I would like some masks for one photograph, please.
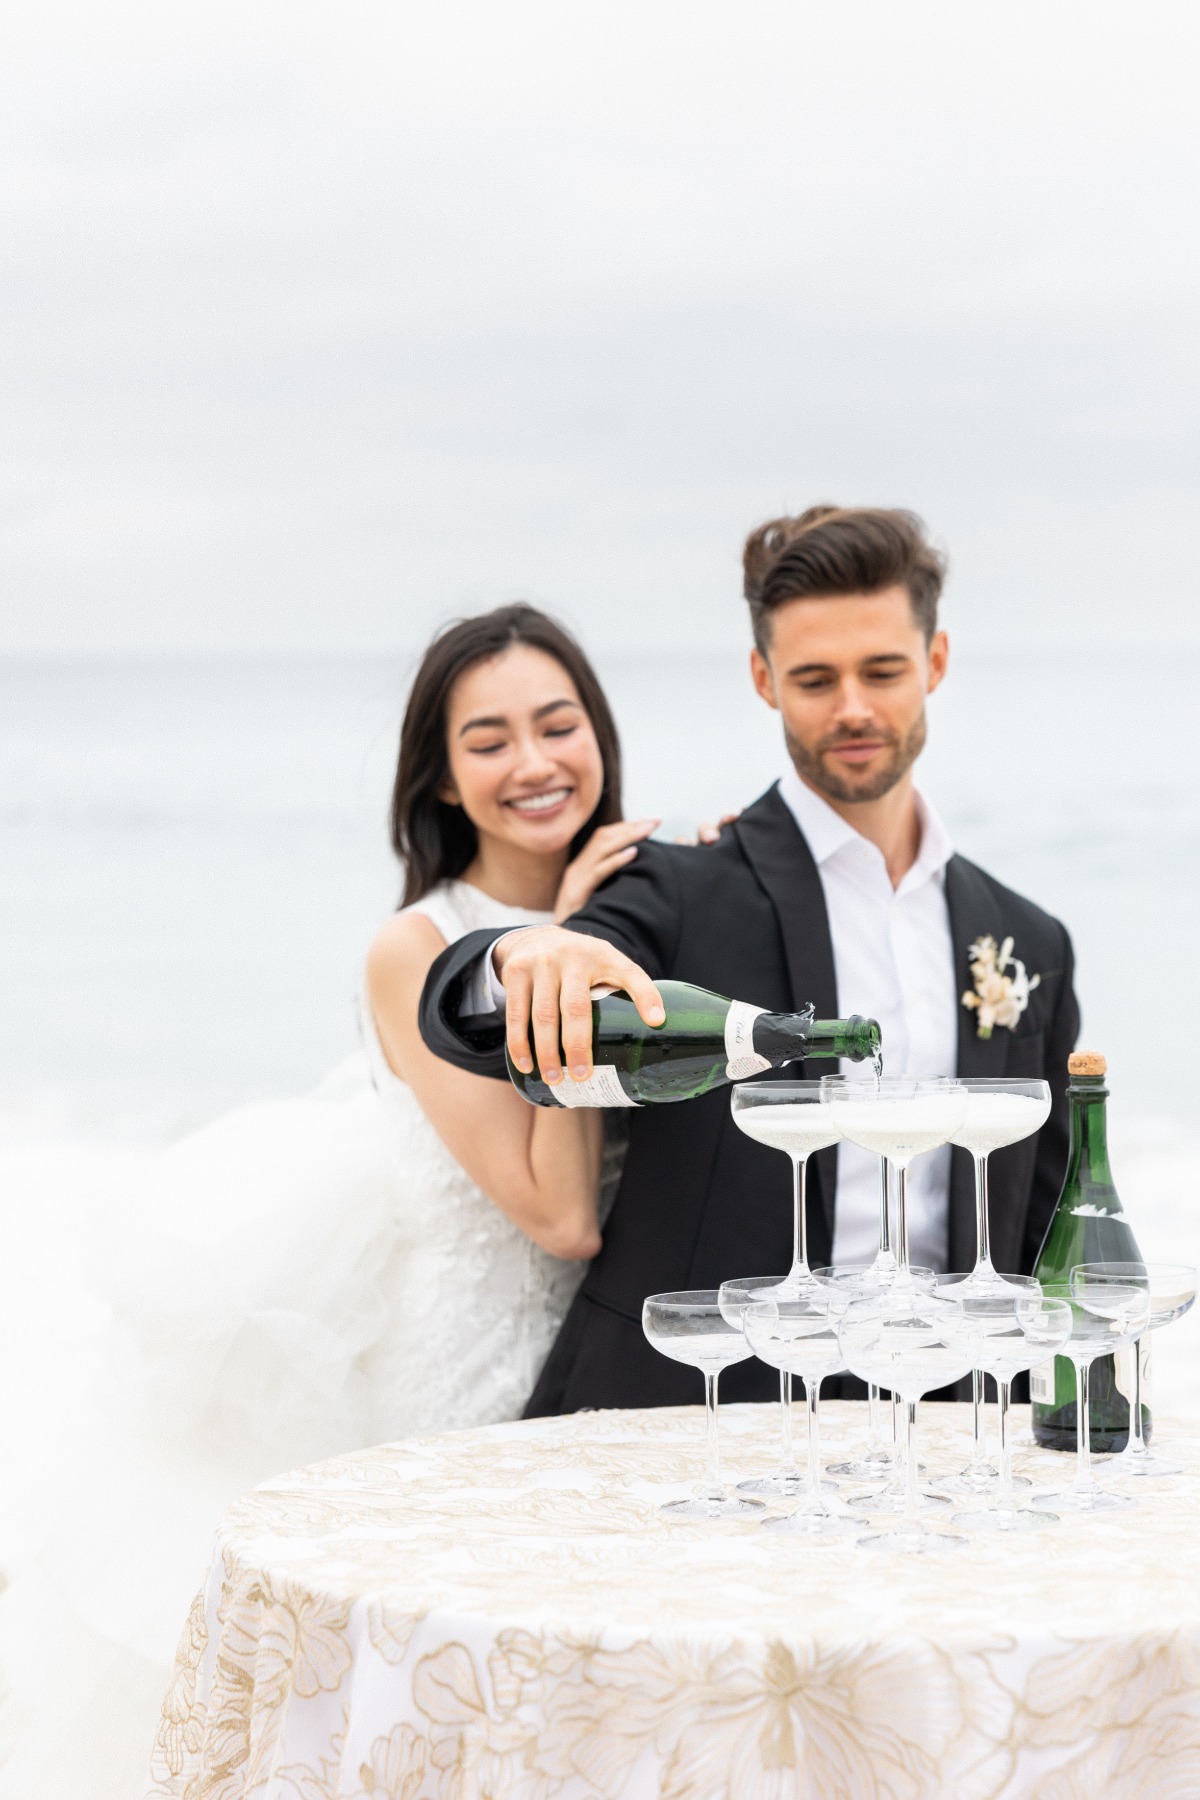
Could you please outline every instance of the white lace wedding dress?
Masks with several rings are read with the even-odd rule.
[[[54,1790],[87,1800],[138,1790],[178,1630],[203,1573],[219,1513],[243,1488],[291,1466],[393,1438],[518,1417],[584,1271],[544,1254],[499,1212],[453,1160],[406,1085],[390,1070],[364,1002],[363,1047],[307,1096],[238,1110],[165,1149],[114,1156],[104,1172],[75,1165],[29,1201],[28,1251],[0,1279],[0,1334],[7,1377],[0,1395],[0,1573],[10,1584],[0,1601],[0,1800],[23,1800],[54,1767]],[[419,903],[448,942],[472,929],[534,920],[456,881]],[[70,1750],[63,1746],[64,1692],[72,1692]],[[131,1788],[98,1773],[123,1761]]]

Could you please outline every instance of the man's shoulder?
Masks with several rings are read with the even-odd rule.
[[[743,872],[749,868],[749,860],[738,830],[747,823],[791,831],[796,829],[773,786],[721,829],[718,839],[713,844],[674,843],[652,838],[643,842],[631,870],[641,864],[644,871],[669,880],[689,889],[725,880],[733,869]]]
[[[952,903],[956,890],[969,889],[985,893],[996,914],[996,931],[999,936],[1031,937],[1039,941],[1068,941],[1067,927],[1058,918],[1029,898],[1004,884],[988,871],[959,853],[954,853],[946,867],[947,896]]]

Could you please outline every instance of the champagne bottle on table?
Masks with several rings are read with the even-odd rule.
[[[811,1006],[797,1013],[770,1012],[675,980],[656,983],[667,1015],[663,1024],[648,1027],[626,994],[598,987],[592,994],[592,1077],[579,1083],[566,1076],[552,1087],[536,1071],[523,1075],[508,1056],[508,1070],[513,1083],[528,1101],[545,1106],[627,1107],[693,1099],[729,1083],[810,1057],[879,1060],[880,1032],[877,1022],[856,1016],[843,1020],[817,1021]]]
[[[1074,1053],[1068,1060],[1069,1155],[1064,1185],[1034,1266],[1034,1276],[1045,1285],[1067,1285],[1071,1269],[1084,1262],[1141,1262],[1140,1252],[1110,1174],[1106,1133],[1106,1059],[1095,1053]],[[1121,1451],[1127,1441],[1133,1380],[1133,1346],[1097,1359],[1091,1366],[1089,1381],[1089,1421],[1093,1452]],[[1033,1436],[1038,1443],[1055,1450],[1076,1451],[1076,1375],[1072,1362],[1062,1355],[1030,1373]],[[1151,1419],[1144,1381],[1142,1395],[1143,1430],[1149,1440]]]

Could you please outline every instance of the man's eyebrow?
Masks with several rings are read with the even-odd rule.
[[[834,665],[827,663],[813,662],[795,665],[786,671],[787,678],[796,678],[819,673],[833,673]],[[899,652],[883,653],[863,659],[859,667],[869,667],[887,663],[906,663],[912,659],[905,653]]]
[[[479,728],[502,729],[510,723],[507,715],[480,715],[465,721],[458,731],[460,737],[470,730]],[[548,702],[537,708],[532,715],[535,720],[539,720],[562,707],[578,707],[580,703],[564,696]]]

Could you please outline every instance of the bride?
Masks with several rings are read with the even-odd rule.
[[[11,1274],[3,1332],[8,1376],[0,1388],[0,1719],[0,1800],[34,1791],[49,1761],[78,1800],[138,1791],[181,1621],[204,1569],[219,1513],[243,1488],[291,1466],[385,1440],[518,1417],[599,1237],[604,1189],[615,1185],[620,1146],[604,1147],[596,1113],[531,1107],[506,1083],[478,1079],[430,1056],[417,1033],[417,1003],[428,967],[446,945],[469,929],[563,918],[631,857],[658,821],[621,821],[619,741],[603,691],[581,649],[561,627],[531,607],[514,604],[450,627],[426,651],[406,707],[392,807],[392,840],[404,866],[404,903],[370,945],[359,1003],[364,1048],[306,1096],[242,1109],[160,1151],[120,1161],[45,1207],[40,1259]],[[73,1724],[68,1747],[60,1738],[66,1695]]]
[[[561,628],[531,607],[518,605],[462,622],[434,641],[417,676],[404,720],[391,816],[394,846],[405,867],[404,908],[381,929],[368,955],[362,1017],[364,1037],[414,1235],[399,1280],[388,1366],[394,1373],[395,1433],[438,1430],[518,1417],[582,1276],[582,1262],[598,1251],[603,1116],[589,1110],[532,1108],[510,1085],[469,1075],[432,1056],[421,1039],[416,1015],[428,967],[448,944],[471,929],[560,920],[579,907],[598,883],[629,861],[658,821],[621,822],[619,742],[604,694],[581,649]]]

